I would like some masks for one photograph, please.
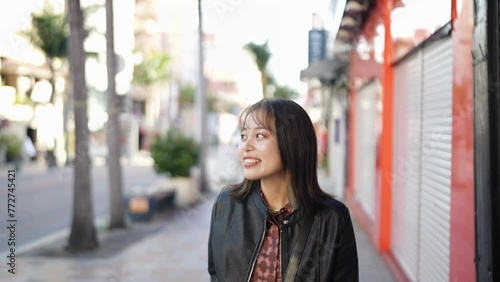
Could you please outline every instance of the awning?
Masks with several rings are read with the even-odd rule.
[[[318,79],[321,81],[333,81],[337,79],[341,74],[345,66],[345,62],[340,61],[337,59],[325,59],[320,61],[319,61],[312,64],[307,68],[301,71],[300,76],[301,81],[309,79]]]
[[[26,62],[23,62],[8,58],[1,57],[0,70],[0,74],[10,74],[17,75],[34,76],[38,78],[45,79],[51,79],[51,71],[47,65],[38,65]]]

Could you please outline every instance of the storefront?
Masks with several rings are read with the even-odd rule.
[[[360,31],[351,44],[357,47],[350,53],[349,86],[350,116],[348,153],[349,175],[346,187],[348,203],[354,215],[393,270],[397,281],[474,281],[476,277],[474,227],[473,121],[471,109],[473,105],[472,76],[472,1],[418,1],[378,0],[374,1],[352,1],[368,7],[369,15],[360,26]],[[367,74],[367,66],[380,62],[381,69]],[[373,81],[379,81],[378,96]],[[352,12],[343,15],[354,18]]]

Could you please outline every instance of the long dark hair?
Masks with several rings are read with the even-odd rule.
[[[313,125],[306,111],[298,104],[290,100],[275,98],[270,99],[264,99],[246,108],[240,115],[240,129],[244,126],[248,117],[253,118],[256,123],[269,129],[276,137],[284,170],[290,174],[291,190],[289,194],[292,198],[290,202],[309,211],[313,211],[323,204],[324,199],[327,194],[320,189],[317,179],[317,168],[318,164],[317,149],[317,140]],[[260,181],[256,180],[254,181],[245,179],[240,183],[232,186],[231,191],[234,196],[239,199],[244,199],[250,194],[251,190],[259,185]]]

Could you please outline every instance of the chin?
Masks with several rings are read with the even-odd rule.
[[[244,178],[248,180],[252,180],[252,181],[256,180],[260,180],[260,177],[256,176],[257,175],[248,174],[244,174]]]

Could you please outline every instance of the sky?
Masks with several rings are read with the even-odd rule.
[[[0,7],[9,7],[7,8],[0,8],[0,55],[16,59],[26,59],[26,55],[31,55],[30,60],[36,64],[40,64],[44,62],[44,57],[40,54],[33,54],[33,47],[23,38],[16,35],[21,30],[26,30],[30,28],[30,15],[33,10],[40,10],[43,6],[43,1],[37,0],[28,0],[24,1],[23,5],[15,4],[7,0],[0,0]],[[57,4],[55,8],[60,8]]]
[[[394,10],[391,15],[392,21],[391,29],[393,37],[413,37],[415,29],[419,28],[421,29],[425,29],[432,33],[439,27],[444,26],[449,20],[450,14],[446,11],[451,11],[451,1],[421,0],[403,0],[405,7]],[[420,16],[425,13],[427,17],[422,17]],[[434,9],[428,9],[431,5]]]
[[[268,67],[279,84],[288,85],[299,90],[305,91],[306,85],[300,82],[300,71],[307,67],[308,49],[308,32],[312,25],[312,12],[328,15],[329,0],[315,0],[311,1],[301,0],[290,1],[280,0],[205,0],[203,5],[204,17],[204,31],[215,34],[219,45],[232,48],[241,48],[245,43],[252,42],[261,44],[268,40],[270,51],[272,55]]]

